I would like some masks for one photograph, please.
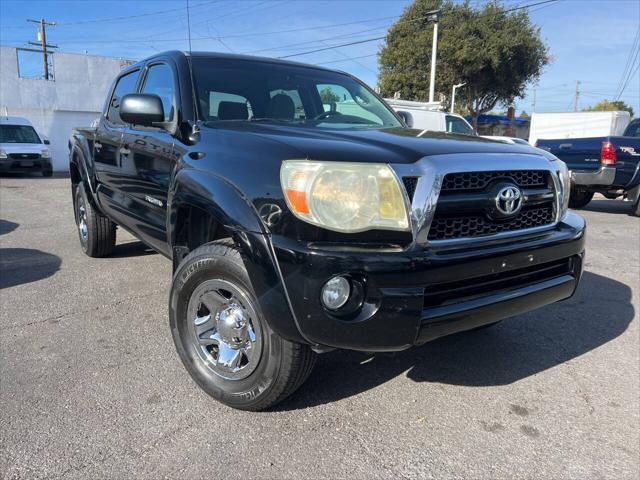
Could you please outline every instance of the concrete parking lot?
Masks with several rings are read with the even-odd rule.
[[[453,336],[402,353],[371,356],[352,352],[333,352],[321,356],[309,381],[287,401],[271,412],[247,413],[232,410],[212,400],[191,381],[175,353],[168,326],[167,300],[171,276],[171,263],[119,230],[117,251],[111,258],[89,259],[79,249],[73,218],[68,179],[0,178],[0,478],[175,478],[179,477],[238,478],[637,478],[640,474],[640,341],[638,323],[640,288],[640,220],[627,215],[628,206],[620,201],[596,200],[583,212],[589,224],[586,272],[577,295],[572,299],[505,322],[492,329]]]

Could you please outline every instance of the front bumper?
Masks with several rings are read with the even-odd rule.
[[[22,159],[6,158],[0,159],[0,172],[7,173],[25,173],[47,171],[51,171],[52,167],[51,160],[41,158],[22,160]]]
[[[552,229],[541,233],[473,246],[463,245],[402,251],[362,249],[358,251],[338,246],[305,244],[284,237],[272,236],[274,248],[297,325],[303,337],[312,344],[365,351],[387,351],[400,350],[449,334],[470,329],[528,311],[570,297],[577,287],[582,271],[585,236],[585,222],[580,216],[570,213]],[[364,286],[363,302],[356,312],[343,316],[328,311],[321,305],[320,292],[325,282],[335,275],[347,275]]]
[[[571,183],[575,185],[593,186],[598,185],[606,186],[614,184],[616,173],[616,167],[601,167],[599,170],[591,172],[585,171],[571,171]]]

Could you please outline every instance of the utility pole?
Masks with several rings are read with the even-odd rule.
[[[577,79],[576,84],[575,98],[574,105],[574,112],[577,112],[578,110],[579,101],[580,89],[580,83],[582,83],[578,80]]]
[[[43,58],[43,65],[44,79],[49,81],[49,69],[47,53],[47,48],[59,48],[55,45],[51,45],[47,44],[46,39],[46,26],[56,26],[55,22],[47,22],[43,17],[39,20],[28,19],[27,21],[33,23],[39,24],[39,42],[28,42],[29,44],[34,45],[40,46],[42,50]]]
[[[534,86],[533,93],[533,109],[532,113],[534,113],[536,108],[536,96],[537,90]]]
[[[434,102],[435,84],[436,62],[437,50],[438,30],[439,20],[441,12],[440,10],[435,10],[427,13],[427,21],[433,22],[434,24],[432,47],[431,66],[430,76],[429,97],[429,101],[430,103]]]
[[[457,84],[452,87],[451,106],[450,110],[453,114],[454,113],[455,99],[456,89],[457,89],[467,84],[466,83],[466,82],[458,84]]]

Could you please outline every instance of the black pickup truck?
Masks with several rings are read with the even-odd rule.
[[[565,162],[571,172],[571,195],[569,204],[571,208],[581,208],[587,205],[596,193],[601,193],[606,197],[612,199],[623,197],[630,202],[632,215],[640,216],[640,119],[634,119],[626,128],[622,136],[562,139],[541,139],[536,142],[536,146],[552,153]]]
[[[582,272],[585,237],[585,220],[568,210],[569,176],[565,164],[549,153],[531,147],[501,143],[463,135],[414,131],[369,88],[348,74],[291,62],[225,54],[165,52],[126,68],[114,82],[96,129],[75,129],[70,139],[70,174],[81,249],[91,257],[108,255],[114,247],[117,227],[127,230],[173,262],[174,272],[169,301],[169,323],[177,351],[191,377],[211,396],[237,409],[258,410],[276,404],[300,386],[311,372],[316,354],[338,348],[373,352],[402,350],[455,332],[476,329],[573,295]]]

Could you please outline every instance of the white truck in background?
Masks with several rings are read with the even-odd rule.
[[[409,127],[430,131],[437,131],[470,135],[475,135],[473,128],[463,117],[457,114],[449,112],[444,112],[440,110],[441,106],[440,102],[420,102],[388,98],[385,98],[386,103],[394,110],[402,115]]]

